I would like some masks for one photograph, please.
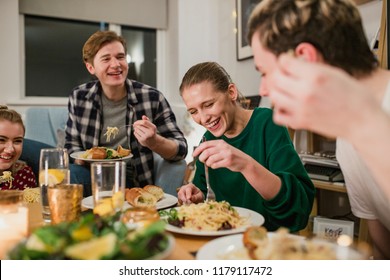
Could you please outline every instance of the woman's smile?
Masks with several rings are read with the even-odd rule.
[[[220,122],[221,118],[219,118],[215,120],[214,121],[205,123],[204,127],[210,131],[216,131],[219,127],[220,129]]]
[[[13,156],[12,155],[8,155],[2,154],[0,155],[0,159],[9,160],[11,160]]]

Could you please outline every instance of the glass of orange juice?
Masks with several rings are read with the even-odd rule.
[[[42,211],[44,222],[51,223],[51,218],[49,205],[48,198],[48,187],[60,184],[66,184],[70,183],[69,160],[67,149],[61,148],[50,148],[48,149],[41,149],[40,155],[39,174],[39,183],[41,191],[42,207]]]

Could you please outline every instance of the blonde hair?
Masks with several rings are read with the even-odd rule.
[[[4,105],[0,105],[0,121],[5,120],[9,121],[12,123],[17,123],[21,125],[23,129],[23,135],[25,132],[25,127],[22,118],[20,114],[14,110],[10,109],[8,109],[8,107]]]

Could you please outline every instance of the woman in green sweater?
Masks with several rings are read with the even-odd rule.
[[[263,215],[265,219],[265,226],[268,230],[272,231],[284,226],[292,232],[298,231],[306,227],[313,203],[315,193],[315,189],[294,148],[286,128],[276,125],[272,120],[272,110],[266,108],[246,109],[241,106],[239,101],[240,93],[227,72],[218,64],[214,62],[205,62],[192,66],[183,77],[180,87],[180,92],[186,106],[194,121],[209,130],[204,134],[207,141],[199,145],[194,151],[193,156],[199,158],[196,164],[196,171],[192,183],[182,186],[177,197],[184,203],[198,203],[203,201],[207,190],[205,180],[204,163],[209,167],[209,174],[210,184],[216,196],[217,201],[227,200],[231,205],[253,210]]]

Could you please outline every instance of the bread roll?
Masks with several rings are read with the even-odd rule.
[[[157,202],[157,198],[152,194],[146,191],[141,188],[133,188],[129,189],[126,189],[126,193],[125,195],[126,201],[130,204],[135,207],[155,207],[155,206]]]
[[[156,197],[157,201],[161,200],[164,196],[164,192],[162,188],[158,186],[154,185],[146,185],[143,189],[152,194]]]
[[[253,259],[258,259],[256,255],[256,250],[259,246],[260,245],[265,242],[268,242],[268,238],[267,231],[264,227],[252,226],[247,228],[243,234],[243,242],[244,246],[247,250],[249,256]]]

